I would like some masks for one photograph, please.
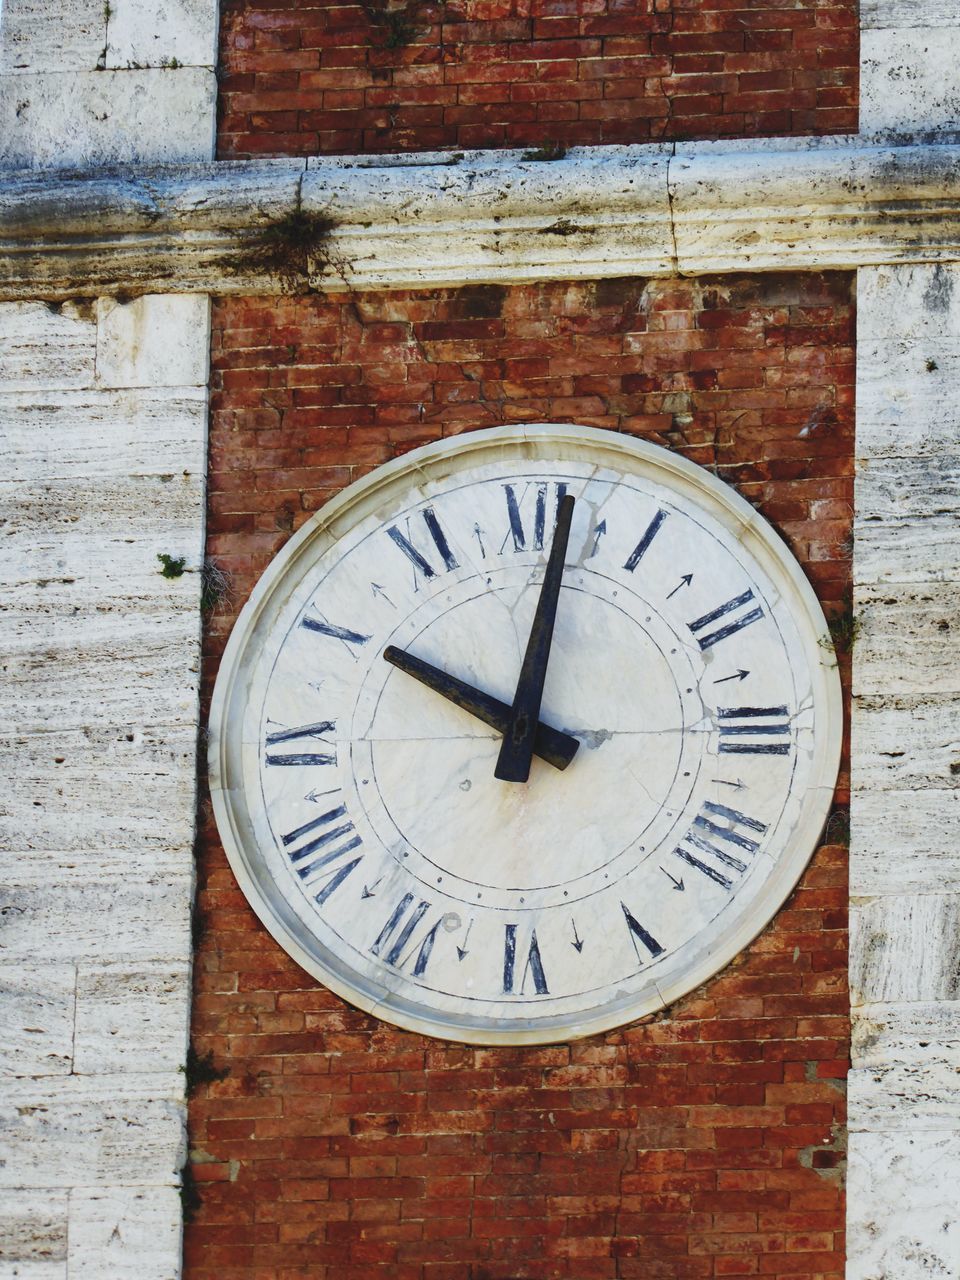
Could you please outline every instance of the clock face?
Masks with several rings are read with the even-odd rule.
[[[482,1043],[537,1043],[564,1040],[610,1028],[661,1008],[717,972],[765,926],[794,886],[817,842],[832,799],[842,733],[839,685],[827,628],[812,591],[781,540],[743,500],[709,474],[657,447],[583,427],[529,426],[471,433],[408,454],[346,490],[285,546],[246,605],[224,656],[211,715],[211,782],[218,823],[235,874],[266,927],[300,964],[353,1004],[401,1026],[454,1040]],[[560,499],[576,499],[539,719],[580,744],[566,769],[535,758],[526,784],[495,778],[501,733],[383,658],[389,645],[511,705],[540,592]]]

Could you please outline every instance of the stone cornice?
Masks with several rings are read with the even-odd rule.
[[[0,174],[0,299],[48,298],[153,292],[275,292],[282,284],[254,262],[265,230],[310,226],[291,214],[322,214],[333,226],[299,283],[314,288],[410,288],[490,282],[828,268],[960,260],[960,145],[872,145],[858,137],[576,149],[551,162],[504,151],[237,162],[67,172],[34,171]],[[307,246],[294,246],[294,276]]]

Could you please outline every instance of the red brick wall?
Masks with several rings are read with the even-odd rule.
[[[200,889],[194,1044],[231,1074],[196,1088],[191,1106],[192,1167],[203,1199],[186,1241],[187,1280],[547,1280],[554,1277],[662,1280],[745,1275],[812,1279],[842,1276],[843,1077],[847,1058],[846,849],[839,843],[820,848],[796,893],[760,938],[723,974],[652,1021],[574,1044],[535,1049],[462,1048],[394,1029],[341,1003],[291,962],[258,924],[229,872],[206,804],[199,847]],[[538,286],[220,302],[214,317],[214,405],[210,446],[209,553],[231,576],[232,595],[208,617],[204,679],[208,694],[227,633],[260,572],[299,524],[348,481],[412,446],[461,430],[511,421],[574,421],[626,431],[677,449],[730,481],[781,529],[831,613],[842,609],[850,579],[853,373],[851,277],[831,274]],[[845,769],[836,801],[847,803]]]
[[[570,145],[857,131],[858,20],[856,0],[738,0],[467,0],[447,4],[405,0],[222,0],[220,155],[226,157],[541,145],[548,141]],[[376,16],[386,6],[412,23],[411,42]]]

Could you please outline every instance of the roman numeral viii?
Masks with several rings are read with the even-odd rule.
[[[751,857],[760,849],[759,841],[744,832],[751,832],[762,836],[768,828],[765,824],[725,805],[706,801],[682,842],[674,851],[680,859],[729,892],[733,886],[732,875],[739,877],[748,869],[749,864],[740,854]]]
[[[313,889],[320,885],[313,897],[321,906],[356,867],[362,859],[362,854],[350,861],[343,861],[362,844],[348,815],[345,804],[340,804],[283,836],[280,841],[299,878]]]
[[[791,731],[787,706],[768,707],[735,707],[718,709],[717,714],[720,739],[719,744],[719,754],[733,754],[788,755],[791,749],[790,741],[771,741],[771,738],[789,738]]]
[[[397,525],[391,525],[386,530],[387,535],[413,565],[415,586],[418,590],[420,577],[429,581],[445,570],[453,570],[460,566],[432,507],[425,507],[420,513],[429,539],[430,547],[422,552],[415,543],[410,519],[405,520],[406,532],[401,532]]]
[[[764,617],[762,606],[747,607],[754,598],[753,590],[749,589],[688,624],[689,629],[695,636],[702,652],[721,641]],[[712,624],[726,618],[730,619],[714,630],[709,629]]]

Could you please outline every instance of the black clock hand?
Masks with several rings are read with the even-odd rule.
[[[409,653],[389,645],[383,652],[384,659],[500,732],[504,732],[509,722],[511,709],[508,705]],[[580,745],[579,739],[538,722],[534,740],[534,753],[559,770],[565,769]]]
[[[552,545],[508,723],[495,770],[495,778],[525,783],[529,776],[540,709],[575,499],[567,494],[560,503]]]

